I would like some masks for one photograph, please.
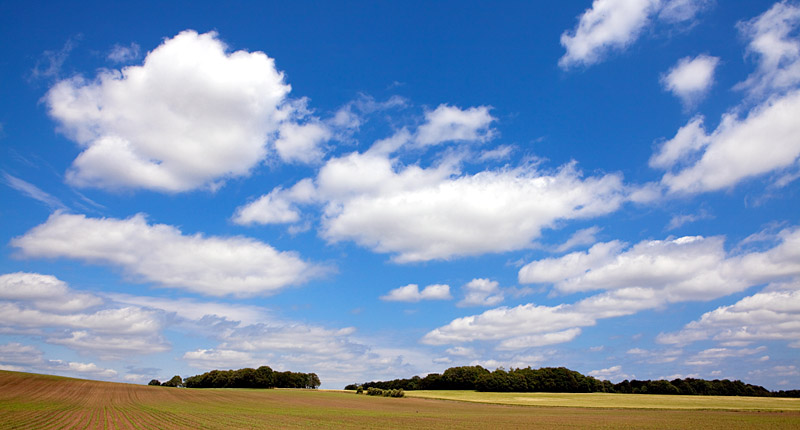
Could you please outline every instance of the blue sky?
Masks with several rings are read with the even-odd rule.
[[[322,2],[271,3],[139,2],[135,4],[3,2],[0,11],[0,239],[0,368],[138,383],[221,368],[268,365],[276,369],[319,373],[325,389],[356,382],[439,372],[450,366],[478,364],[488,368],[563,366],[610,381],[683,377],[740,379],[776,390],[800,387],[800,204],[800,6],[797,2],[685,0],[600,0],[560,2]]]

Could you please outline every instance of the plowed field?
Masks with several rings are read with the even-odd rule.
[[[575,408],[530,406],[511,406],[425,399],[371,397],[344,392],[296,390],[183,389],[102,382],[0,371],[0,429],[42,429],[65,428],[92,429],[181,429],[290,428],[370,429],[455,429],[600,428],[713,428],[730,430],[736,428],[800,429],[800,411],[757,412],[677,410]]]

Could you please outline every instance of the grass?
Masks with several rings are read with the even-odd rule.
[[[102,382],[0,371],[0,429],[39,429],[62,428],[95,429],[115,428],[126,429],[298,429],[302,428],[325,429],[456,429],[521,428],[634,428],[657,429],[684,428],[714,428],[728,430],[739,428],[800,429],[800,412],[790,407],[781,411],[673,410],[549,406],[535,407],[439,400],[422,398],[389,398],[360,395],[342,391],[303,390],[184,389]],[[474,400],[486,393],[463,393]],[[424,392],[408,393],[415,396]]]
[[[741,397],[737,396],[686,396],[596,393],[492,393],[469,391],[445,390],[420,390],[418,391],[406,391],[407,397],[450,400],[507,405],[546,406],[590,408],[641,409],[717,410],[744,411],[800,411],[800,399],[792,398]]]

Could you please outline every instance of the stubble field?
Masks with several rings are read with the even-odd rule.
[[[793,407],[776,410],[737,410],[642,409],[505,405],[419,398],[394,398],[372,397],[339,391],[212,389],[183,389],[102,382],[0,371],[0,429],[100,428],[145,429],[297,428],[466,429],[506,428],[513,429],[542,428],[716,428],[720,429],[743,428],[791,429],[800,427],[800,411]]]

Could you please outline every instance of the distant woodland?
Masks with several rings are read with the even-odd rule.
[[[344,388],[351,390],[374,388],[386,390],[474,390],[486,392],[552,392],[575,393],[603,392],[610,393],[649,394],[736,396],[780,397],[800,397],[800,390],[780,391],[772,392],[761,386],[744,383],[738,380],[707,380],[691,378],[668,380],[625,380],[615,384],[609,381],[597,379],[563,367],[555,368],[550,367],[537,369],[524,368],[505,370],[501,368],[492,372],[480,366],[450,367],[441,374],[433,373],[423,377],[415,376],[409,379],[397,379],[389,381],[377,381],[349,385]]]
[[[161,383],[157,380],[150,381],[149,385],[156,385],[192,388],[298,388],[315,389],[319,387],[321,383],[319,377],[314,373],[304,373],[287,371],[279,372],[274,371],[268,366],[262,366],[256,369],[248,368],[233,370],[213,370],[199,375],[191,376],[181,380],[180,376],[175,376],[165,383]]]

